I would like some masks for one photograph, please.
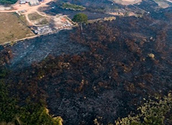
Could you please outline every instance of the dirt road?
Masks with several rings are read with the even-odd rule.
[[[6,8],[0,6],[0,12],[15,12],[20,13],[21,11],[23,15],[24,14],[26,18],[26,19],[30,25],[35,25],[32,23],[33,22],[29,20],[28,15],[28,14],[36,12],[40,14],[40,13],[38,10],[40,7],[44,7],[49,6],[46,4],[50,2],[53,0],[44,0],[44,2],[40,2],[40,4],[35,6],[30,6],[28,3],[24,4],[19,4],[19,1],[10,7],[14,9],[8,10],[2,10]],[[42,15],[46,16],[46,14],[41,14]]]
[[[39,7],[44,7],[49,5],[46,4],[50,2],[53,0],[44,0],[44,2],[40,2],[40,4],[35,6],[30,6],[28,3],[24,4],[19,4],[19,1],[15,4],[10,7],[14,8],[11,10],[4,10],[0,9],[0,12],[10,12],[23,11],[25,13],[30,13],[35,11],[38,10]]]

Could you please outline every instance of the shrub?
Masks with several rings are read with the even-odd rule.
[[[157,125],[172,124],[172,111],[171,113],[172,105],[172,96],[170,92],[168,95],[169,96],[166,96],[161,99],[162,98],[157,98],[153,100],[149,100],[140,107],[138,108],[139,112],[140,113],[134,116],[128,115],[128,117],[120,119],[119,118],[116,122],[116,125]]]

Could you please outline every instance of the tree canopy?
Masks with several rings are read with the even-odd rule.
[[[17,2],[17,0],[0,0],[0,4],[6,5],[9,4],[13,4]]]
[[[77,14],[73,17],[72,21],[80,23],[84,23],[87,22],[88,18],[86,14],[82,13],[79,13]]]

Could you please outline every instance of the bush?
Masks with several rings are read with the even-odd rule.
[[[63,3],[61,7],[63,9],[77,10],[78,10],[82,11],[86,9],[85,7],[73,4],[67,3]]]
[[[48,110],[44,107],[46,106],[38,103],[36,103],[28,102],[27,105],[23,106],[19,106],[17,102],[18,102],[14,97],[10,97],[8,93],[7,86],[5,85],[3,80],[1,78],[0,83],[0,124],[5,124],[5,123],[25,125],[62,125],[62,119],[59,117],[53,118],[49,115]]]
[[[140,107],[138,109],[140,113],[134,116],[129,115],[128,117],[120,119],[116,121],[116,125],[161,125],[168,124],[166,125],[172,124],[172,111],[171,113],[172,107],[172,96],[171,93],[167,94],[169,95],[162,98],[163,99],[159,98],[152,100],[150,100],[145,103]]]
[[[80,23],[84,23],[87,22],[88,18],[86,14],[80,13],[76,14],[73,18],[72,21]]]

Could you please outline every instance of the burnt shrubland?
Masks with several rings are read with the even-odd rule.
[[[141,104],[143,100],[142,99],[154,96],[158,96],[160,97],[167,94],[170,89],[172,89],[171,83],[172,77],[172,72],[171,68],[172,62],[171,55],[172,51],[170,42],[171,38],[166,32],[171,33],[170,23],[161,21],[155,24],[156,20],[150,17],[146,16],[142,18],[129,17],[125,18],[117,18],[117,20],[110,22],[98,22],[91,24],[83,25],[83,30],[76,28],[70,34],[71,43],[75,44],[78,43],[88,47],[89,51],[82,52],[75,54],[64,54],[57,56],[50,55],[39,63],[34,63],[30,66],[22,69],[19,71],[11,71],[6,80],[11,86],[11,93],[17,96],[21,101],[21,105],[25,103],[22,100],[31,100],[36,102],[40,100],[40,99],[46,101],[48,107],[51,113],[58,116],[60,115],[64,120],[64,124],[80,124],[84,125],[89,124],[93,124],[96,119],[103,123],[114,123],[117,118],[126,116],[131,111],[135,111],[135,108]]]

